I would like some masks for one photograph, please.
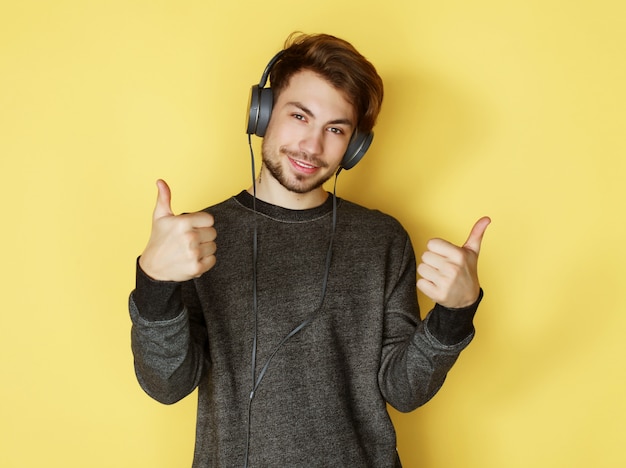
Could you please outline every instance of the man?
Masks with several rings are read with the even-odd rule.
[[[132,344],[138,381],[149,395],[166,404],[174,403],[198,388],[198,413],[194,467],[219,466],[353,466],[400,467],[394,432],[386,407],[387,403],[401,411],[410,411],[429,400],[439,390],[449,369],[473,337],[472,321],[482,295],[477,275],[477,258],[488,218],[479,219],[462,248],[441,240],[431,240],[419,266],[418,287],[437,304],[424,321],[420,321],[416,295],[416,263],[409,236],[394,218],[329,195],[321,185],[341,168],[362,156],[362,149],[353,150],[351,141],[370,135],[382,102],[383,83],[372,65],[347,42],[329,35],[291,36],[284,51],[270,62],[272,101],[266,128],[248,130],[263,136],[261,172],[250,189],[199,213],[174,215],[170,207],[171,193],[165,181],[158,181],[158,196],[150,239],[138,262],[136,288],[131,295]]]

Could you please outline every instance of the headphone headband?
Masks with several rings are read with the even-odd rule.
[[[272,69],[274,65],[278,60],[284,53],[284,50],[281,50],[272,58],[266,66],[259,83],[259,88],[264,88],[266,84]]]

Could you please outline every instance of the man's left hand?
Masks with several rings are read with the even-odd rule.
[[[431,239],[427,244],[427,250],[421,257],[422,262],[418,267],[417,272],[421,277],[417,282],[418,289],[435,302],[447,308],[463,308],[471,305],[478,299],[480,291],[477,269],[478,258],[483,237],[487,227],[491,221],[489,217],[483,217],[477,221],[472,229],[466,242],[460,247],[442,239]]]

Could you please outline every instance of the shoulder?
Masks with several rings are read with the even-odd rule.
[[[237,201],[237,195],[236,195],[202,209],[202,211],[210,214],[214,220],[214,227],[221,231],[231,229],[243,229],[247,224],[251,224],[250,220],[252,215],[251,211]]]
[[[379,210],[366,207],[344,199],[340,199],[338,206],[338,212],[344,219],[349,220],[353,223],[361,225],[365,223],[381,228],[387,229],[392,231],[405,232],[405,230],[401,223],[394,217]]]
[[[386,278],[379,268],[387,269],[391,272],[397,272],[401,271],[405,262],[414,263],[415,256],[410,236],[401,223],[393,216],[376,209],[369,208],[344,200],[338,205],[336,235],[337,251],[348,258],[346,262],[351,265],[368,265],[372,273],[377,271]]]
[[[338,206],[337,221],[339,230],[349,237],[355,240],[360,239],[360,240],[367,239],[379,245],[390,245],[405,246],[411,244],[409,234],[401,223],[394,217],[379,210],[368,208],[346,200],[341,199]]]
[[[223,215],[230,213],[232,213],[244,211],[248,211],[248,208],[236,200],[242,195],[240,194],[238,195],[234,195],[222,201],[209,206],[203,209],[202,211],[209,213],[215,216],[216,214]]]
[[[236,205],[235,200],[238,195],[234,195],[215,203],[214,203],[210,205],[203,209],[203,211],[210,211],[218,209],[222,209],[229,206],[235,203]]]

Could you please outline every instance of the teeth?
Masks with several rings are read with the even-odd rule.
[[[314,168],[315,166],[303,163],[303,162],[298,161],[294,161],[296,164],[302,167],[312,169],[310,168]]]

